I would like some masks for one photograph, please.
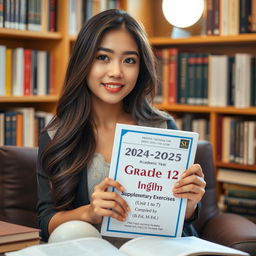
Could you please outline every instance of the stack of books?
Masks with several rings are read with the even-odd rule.
[[[40,243],[39,229],[24,226],[10,223],[6,222],[0,221],[0,253],[8,252],[18,250],[32,245],[36,245]]]
[[[256,223],[256,177],[255,173],[251,172],[242,172],[238,170],[219,169],[218,174],[218,181],[223,182],[223,188],[224,192],[220,199],[219,206],[223,212],[235,213],[245,217]]]

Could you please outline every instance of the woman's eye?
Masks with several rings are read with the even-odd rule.
[[[96,58],[99,60],[103,61],[107,61],[109,59],[108,56],[104,55],[98,55]]]
[[[126,58],[125,61],[125,63],[131,64],[135,64],[136,62],[137,61],[133,58]]]

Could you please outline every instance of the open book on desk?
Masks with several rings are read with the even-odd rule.
[[[171,238],[151,237],[141,237],[130,240],[124,244],[118,249],[106,240],[99,238],[87,237],[89,238],[83,238],[62,242],[33,246],[14,252],[6,253],[6,256],[69,256],[73,255],[80,256],[140,256],[178,256],[213,255],[218,255],[249,256],[249,254],[227,247],[213,243],[194,237]]]

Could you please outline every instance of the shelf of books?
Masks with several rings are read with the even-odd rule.
[[[63,43],[65,37],[63,27],[64,21],[58,22],[61,20],[57,15],[57,9],[60,16],[64,15],[64,8],[61,1],[53,0],[34,0],[30,1],[1,1],[0,4],[0,145],[36,146],[39,132],[50,119],[54,112],[63,77],[63,71],[65,67],[58,55],[65,50]],[[69,55],[64,52],[64,63]]]
[[[172,113],[180,129],[197,131],[200,135],[200,139],[209,139],[213,145],[216,171],[220,187],[220,205],[223,211],[234,212],[245,216],[256,222],[255,216],[256,196],[256,75],[256,50],[255,46],[256,38],[256,1],[240,1],[241,5],[227,7],[236,13],[233,28],[227,31],[220,25],[226,15],[221,15],[214,29],[210,23],[209,15],[219,17],[215,12],[228,14],[220,4],[226,1],[217,1],[213,4],[218,6],[216,10],[206,10],[204,35],[185,38],[175,39],[164,37],[154,37],[150,40],[160,65],[158,71],[161,85],[158,89],[155,99],[156,107]],[[236,190],[240,193],[232,196],[236,199],[230,198],[230,190]],[[242,16],[245,11],[246,17]],[[206,29],[211,27],[210,31]]]

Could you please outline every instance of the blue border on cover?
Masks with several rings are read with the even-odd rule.
[[[165,134],[149,132],[139,131],[123,129],[121,128],[120,142],[119,144],[118,155],[115,173],[114,178],[115,181],[117,176],[118,170],[118,168],[121,148],[123,136],[127,133],[129,132],[138,133],[148,134],[153,135],[157,135],[169,137],[173,137],[190,140],[192,142],[190,143],[189,144],[189,150],[188,157],[186,165],[186,169],[188,169],[189,161],[191,153],[191,150],[193,142],[193,137],[180,136],[176,135]],[[180,219],[180,214],[183,202],[183,200],[181,197],[180,204],[178,214],[177,222],[176,223],[175,234],[173,235],[165,235],[148,233],[134,232],[123,231],[117,230],[111,230],[109,227],[111,218],[109,217],[107,217],[107,227],[106,231],[111,232],[122,233],[131,234],[148,236],[175,237],[177,236],[178,226]]]

